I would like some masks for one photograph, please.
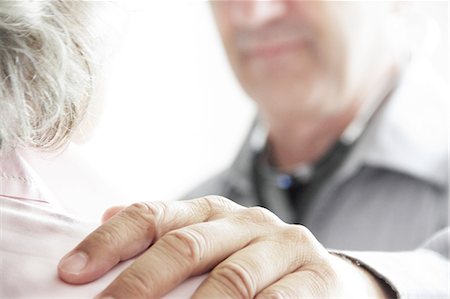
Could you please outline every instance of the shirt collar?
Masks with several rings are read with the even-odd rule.
[[[448,94],[445,83],[434,71],[428,63],[423,61],[416,61],[409,64],[402,75],[397,87],[388,100],[376,114],[355,146],[348,158],[336,175],[341,181],[355,173],[364,165],[388,169],[406,174],[426,181],[441,187],[447,186],[448,180],[447,158],[448,150],[448,106],[447,102]],[[256,120],[249,138],[249,146],[252,151],[259,151],[263,149],[266,143],[267,136],[261,124]],[[311,166],[306,165],[298,168],[299,172]]]
[[[448,102],[448,91],[444,82],[433,70],[430,65],[423,61],[415,61],[410,64],[406,70],[396,91],[375,118],[350,158],[349,164],[355,166],[364,164],[376,167],[391,169],[429,182],[442,187],[446,186],[448,182]]]
[[[42,205],[62,210],[61,206],[48,189],[34,169],[29,164],[20,152],[16,151],[12,151],[0,156],[0,197],[4,197],[23,201],[35,204]]]

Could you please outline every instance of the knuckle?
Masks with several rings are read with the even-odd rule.
[[[251,274],[245,267],[240,264],[236,262],[229,262],[217,268],[211,272],[210,277],[212,280],[229,292],[231,292],[231,297],[236,298],[253,298],[255,294],[256,290],[256,283],[253,279]]]
[[[231,201],[227,198],[219,195],[210,195],[203,197],[206,200],[212,205],[216,206],[220,206],[224,204],[228,204],[229,201]]]
[[[126,208],[122,213],[122,217],[124,217],[136,227],[141,230],[147,230],[150,232],[158,232],[158,223],[160,223],[164,217],[166,209],[166,205],[160,202],[156,203],[151,203],[141,202],[139,203],[135,203]],[[160,235],[156,234],[157,238]]]
[[[101,245],[102,249],[103,250],[107,251],[109,256],[116,254],[117,250],[116,250],[120,245],[121,236],[119,232],[115,228],[110,226],[111,227],[103,227],[102,229],[98,229],[94,231],[90,234],[89,238],[84,241],[79,247],[85,247],[83,246],[91,247],[95,248]]]
[[[178,257],[178,261],[184,264],[189,263],[187,264],[195,265],[199,264],[203,260],[206,244],[206,239],[202,234],[191,228],[185,228],[170,232],[160,239],[160,244],[164,249],[176,254]]]
[[[130,298],[147,298],[147,296],[153,292],[149,283],[140,273],[130,269],[122,274],[120,278],[114,283],[120,290],[120,292],[126,294]]]
[[[134,219],[137,218],[149,219],[160,218],[162,213],[162,211],[161,207],[159,203],[152,203],[138,202],[140,203],[135,203],[126,208],[124,212],[129,216]]]
[[[217,195],[209,195],[198,199],[198,201],[201,207],[206,209],[211,215],[217,214],[224,211],[224,208],[228,208],[232,206],[233,202],[225,197]]]
[[[256,296],[255,299],[280,299],[295,298],[299,298],[298,294],[292,290],[285,287],[278,287],[263,291]]]
[[[156,209],[152,209],[151,206],[153,205],[142,202],[138,202],[132,204],[125,209],[125,213],[130,214],[128,215],[145,214],[153,214],[151,215],[157,214],[158,211]]]
[[[245,209],[241,214],[240,212],[240,217],[242,221],[247,222],[257,223],[262,225],[267,224],[272,225],[277,224],[281,224],[282,222],[276,215],[267,209],[262,207],[252,207]]]
[[[283,238],[288,240],[296,244],[308,244],[312,242],[315,239],[310,230],[305,227],[306,226],[298,225],[288,225],[283,231],[281,235]]]
[[[289,248],[290,252],[292,252],[295,265],[299,266],[310,263],[320,251],[320,247],[314,243],[318,243],[315,239],[311,232],[305,227],[301,225],[287,225],[277,234],[276,238],[281,239],[283,243]]]

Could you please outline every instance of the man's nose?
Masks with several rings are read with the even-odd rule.
[[[230,0],[230,19],[235,26],[244,27],[248,29],[254,29],[276,20],[284,16],[289,10],[289,0],[263,0],[265,1],[257,0]]]

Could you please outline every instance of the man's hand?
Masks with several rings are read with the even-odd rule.
[[[111,218],[91,234],[62,259],[58,267],[58,274],[64,281],[75,284],[82,284],[95,280],[107,272],[119,262],[143,253],[103,291],[98,298],[153,298],[162,296],[188,277],[211,271],[195,293],[193,298],[252,298],[347,297],[359,298],[370,297],[381,298],[385,295],[373,277],[364,270],[339,257],[329,254],[304,226],[286,224],[265,208],[244,208],[223,197],[210,196],[189,201],[169,202],[153,202],[134,204],[127,208],[109,210],[104,218]]]

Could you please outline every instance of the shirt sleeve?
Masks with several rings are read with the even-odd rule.
[[[399,298],[450,298],[450,277],[449,246],[450,226],[437,233],[421,247],[414,251],[396,252],[365,252],[349,251],[337,252],[352,260],[366,269],[388,286],[392,288]]]

